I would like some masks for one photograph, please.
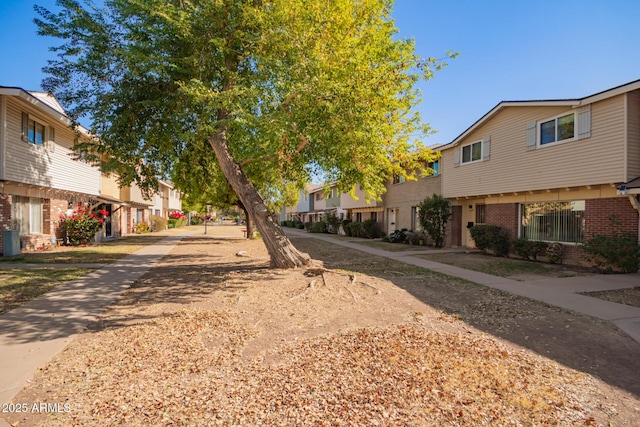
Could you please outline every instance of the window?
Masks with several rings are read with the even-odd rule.
[[[478,141],[473,143],[466,146],[462,147],[462,158],[461,163],[468,163],[481,160],[482,158],[482,141]]]
[[[357,212],[356,215],[356,222],[362,222],[362,214],[361,212]]]
[[[521,223],[520,236],[526,240],[574,243],[580,243],[583,241],[584,229],[584,222],[585,200],[580,201],[564,202],[529,203],[521,205]]]
[[[405,182],[405,178],[403,176],[397,175],[393,175],[393,184],[399,184]]]
[[[544,145],[573,139],[575,136],[575,128],[574,124],[575,118],[574,113],[563,115],[541,122],[539,126],[540,132],[540,136],[539,145]]]
[[[38,234],[42,234],[43,226],[43,215],[42,200],[39,198],[33,198],[17,196],[14,196],[12,206],[12,228],[15,230],[19,230],[19,235]]]
[[[439,161],[437,160],[429,164],[429,168],[433,169],[433,171],[434,171],[432,176],[435,176],[439,175]]]
[[[44,125],[38,123],[33,120],[29,119],[28,122],[28,127],[27,136],[28,134],[27,142],[37,145],[42,145],[44,141],[45,136],[44,135],[45,129]]]
[[[486,222],[486,205],[482,204],[477,204],[479,205],[476,205],[475,219],[475,223],[478,224],[485,224]]]
[[[371,219],[377,222],[378,221],[378,217],[377,212],[371,212]]]

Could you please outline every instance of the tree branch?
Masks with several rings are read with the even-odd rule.
[[[295,150],[286,157],[286,160],[290,161],[294,155],[300,153],[306,147],[309,142],[309,138],[302,134],[298,134],[298,138],[302,141],[298,145]],[[275,153],[270,155],[254,158],[250,158],[246,159],[239,163],[241,168],[247,164],[256,162],[261,161],[263,162],[277,159],[279,156]]]

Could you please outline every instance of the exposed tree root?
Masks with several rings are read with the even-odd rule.
[[[289,301],[292,301],[301,297],[305,295],[309,289],[314,289],[316,281],[314,278],[309,284],[301,293],[290,298]]]

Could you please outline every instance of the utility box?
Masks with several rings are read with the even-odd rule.
[[[4,230],[2,235],[3,239],[3,256],[14,256],[20,254],[20,247],[19,230]]]

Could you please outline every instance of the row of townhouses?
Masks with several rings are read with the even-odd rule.
[[[287,218],[307,221],[334,211],[354,221],[376,219],[385,233],[404,228],[417,230],[416,207],[426,197],[437,194],[451,200],[452,216],[446,242],[448,246],[475,246],[469,230],[474,224],[493,224],[504,228],[511,237],[564,243],[566,259],[578,259],[580,255],[578,245],[596,235],[610,235],[615,232],[639,236],[640,152],[640,79],[584,98],[554,100],[502,101],[474,123],[452,142],[439,147],[441,158],[435,166],[436,175],[413,181],[395,180],[387,184],[387,191],[380,202],[367,204],[362,196],[356,201],[347,194],[326,193],[323,186],[310,187],[305,190],[297,206],[288,209]]]
[[[14,237],[17,230],[22,250],[33,250],[56,241],[60,236],[60,218],[78,208],[103,209],[109,214],[97,238],[104,239],[126,235],[134,232],[135,224],[148,221],[151,214],[167,218],[172,213],[181,210],[181,194],[168,182],[160,182],[160,191],[150,200],[144,198],[140,188],[134,185],[120,188],[117,181],[117,176],[104,174],[97,168],[78,159],[73,150],[74,141],[78,138],[92,138],[86,129],[71,130],[71,122],[58,102],[52,96],[42,92],[27,91],[20,88],[0,86],[0,228],[3,232],[11,230]]]

